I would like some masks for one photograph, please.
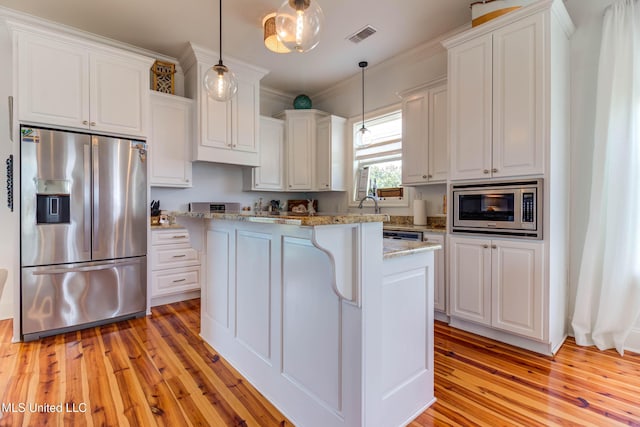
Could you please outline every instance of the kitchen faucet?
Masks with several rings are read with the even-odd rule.
[[[380,208],[378,204],[378,198],[374,196],[368,195],[364,197],[360,200],[360,202],[358,208],[361,209],[363,208],[363,203],[366,199],[370,199],[374,201],[374,206],[375,204],[374,210],[375,214],[380,214]]]

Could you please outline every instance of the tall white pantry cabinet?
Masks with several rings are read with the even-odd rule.
[[[565,339],[568,321],[567,316],[569,146],[569,43],[574,27],[561,0],[541,0],[459,34],[443,42],[448,51],[448,85],[450,112],[450,181],[499,181],[505,179],[543,178],[543,190],[538,200],[543,204],[543,240],[516,240],[512,238],[448,235],[451,325],[545,354],[554,354]]]

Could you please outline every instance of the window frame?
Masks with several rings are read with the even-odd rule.
[[[348,208],[357,208],[359,204],[355,197],[358,169],[355,162],[355,148],[354,143],[357,130],[355,126],[362,123],[362,115],[356,117],[352,117],[347,120],[347,136],[348,142],[347,159],[348,177]],[[397,103],[371,111],[365,114],[365,127],[367,121],[373,120],[379,117],[402,111],[402,103]],[[401,185],[404,190],[403,199],[391,198],[393,199],[378,200],[379,207],[409,207],[409,201],[412,189]],[[369,201],[364,203],[368,206],[373,203]],[[402,161],[402,154],[400,154],[400,161]]]

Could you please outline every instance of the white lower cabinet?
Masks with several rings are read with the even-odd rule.
[[[159,300],[159,298],[172,297],[172,302],[191,297],[188,292],[200,290],[200,261],[198,251],[191,246],[188,229],[181,229],[157,230],[152,229],[152,242],[150,254],[151,270],[151,285],[149,294],[151,299],[151,306],[166,303],[166,299]]]
[[[445,235],[441,233],[424,233],[423,238],[424,241],[440,244],[442,248],[434,252],[435,261],[434,270],[434,309],[439,312],[446,313],[446,279],[445,274],[446,270],[445,257],[446,252],[445,247]]]
[[[462,319],[504,331],[539,340],[543,339],[543,320],[544,316],[543,303],[543,242],[473,238],[452,236],[449,240],[450,280],[450,316]]]

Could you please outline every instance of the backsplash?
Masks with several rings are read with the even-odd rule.
[[[446,228],[446,216],[442,215],[436,216],[427,216],[427,222],[426,226],[430,228]],[[401,225],[413,225],[413,216],[391,215],[388,224]]]

